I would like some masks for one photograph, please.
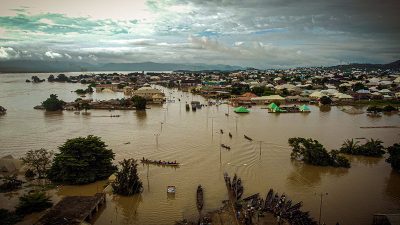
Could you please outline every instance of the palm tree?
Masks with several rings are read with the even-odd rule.
[[[341,149],[340,147],[340,152],[348,154],[354,154],[354,155],[358,154],[358,152],[360,148],[359,143],[358,141],[354,141],[354,139],[346,139],[344,143],[343,142]]]
[[[367,156],[380,157],[385,153],[383,143],[381,140],[377,139],[372,139],[372,138],[366,142],[362,147],[362,149],[363,155]]]

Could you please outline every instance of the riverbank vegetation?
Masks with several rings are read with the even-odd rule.
[[[17,207],[16,208],[16,213],[20,215],[24,215],[29,214],[35,212],[39,212],[52,206],[53,204],[48,196],[46,196],[46,193],[41,191],[32,191],[32,192],[25,194],[19,198],[19,203]]]
[[[62,110],[64,105],[67,104],[64,101],[60,100],[56,94],[51,94],[49,98],[47,99],[41,104],[43,108],[47,111],[55,111]]]
[[[306,139],[306,138],[295,137],[297,138],[289,138],[288,142],[292,149],[291,158],[293,159],[300,160],[308,164],[320,166],[325,166],[342,167],[349,168],[350,164],[349,160],[339,154],[339,151],[335,150],[327,151],[324,146],[317,141],[310,138]]]
[[[391,167],[398,172],[400,172],[400,143],[396,143],[393,145],[388,147],[387,150],[389,154],[389,158],[385,160],[392,165],[391,166]]]
[[[107,149],[107,146],[99,137],[90,135],[86,137],[80,137],[67,140],[59,149],[60,153],[56,154],[52,165],[48,173],[48,178],[54,182],[69,184],[85,184],[94,182],[98,180],[103,180],[107,178],[116,171],[116,167],[111,163],[115,155],[111,149]]]
[[[32,191],[25,194],[19,198],[19,202],[14,211],[10,211],[5,209],[0,209],[0,225],[12,225],[17,223],[21,221],[24,217],[26,215],[30,214],[34,212],[39,212],[51,207],[53,204],[49,196],[47,196],[45,192],[41,191]]]
[[[384,149],[383,142],[377,139],[376,140],[371,138],[371,139],[366,142],[365,144],[361,145],[360,145],[358,141],[354,141],[353,139],[348,139],[344,142],[339,150],[341,153],[353,155],[359,155],[373,157],[381,157],[385,153]]]
[[[121,168],[116,174],[116,178],[112,185],[114,193],[127,196],[142,192],[142,183],[137,173],[137,161],[134,159],[125,159],[119,163],[121,167]]]

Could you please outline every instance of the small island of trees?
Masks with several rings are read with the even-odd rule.
[[[348,139],[344,142],[339,150],[341,153],[353,155],[358,155],[374,157],[381,157],[385,153],[384,149],[383,142],[379,140],[375,140],[371,138],[371,139],[366,142],[365,144],[359,146],[359,142],[352,139]]]
[[[41,104],[43,108],[47,111],[55,111],[62,110],[64,105],[67,104],[64,101],[60,100],[56,94],[51,94],[49,98],[47,99]]]
[[[93,92],[93,87],[97,86],[95,84],[91,84],[85,89],[79,89],[75,90],[75,93],[82,95],[84,94],[93,93],[94,91]]]
[[[308,164],[320,166],[325,166],[342,167],[349,168],[350,164],[349,160],[339,154],[339,151],[335,150],[327,151],[324,146],[317,141],[310,138],[306,139],[306,138],[295,137],[297,138],[289,138],[288,142],[292,149],[291,158],[293,159],[300,160]]]

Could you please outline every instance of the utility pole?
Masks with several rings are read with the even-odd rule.
[[[213,138],[213,132],[214,134],[213,129],[213,119],[216,117],[209,117],[207,118],[211,118],[212,122],[212,131],[211,129],[212,136]]]
[[[235,119],[236,131],[236,133],[238,129],[237,128],[237,123],[238,117],[236,115]]]
[[[320,206],[319,215],[319,219],[318,224],[321,225],[322,211],[322,207],[323,197],[328,195],[328,193],[322,193],[322,192],[318,195],[320,195]]]

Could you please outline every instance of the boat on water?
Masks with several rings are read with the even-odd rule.
[[[229,137],[232,138],[232,135],[229,131]]]
[[[250,141],[254,140],[253,139],[245,135],[244,134],[244,138]]]
[[[221,129],[220,128],[220,133],[223,134],[225,132]]]
[[[201,185],[198,185],[197,192],[197,199],[196,197],[197,202],[197,206],[198,210],[202,210],[204,203],[204,196],[203,189]]]
[[[231,147],[224,144],[221,144],[221,147],[226,149],[229,150],[231,149]]]
[[[75,111],[74,114],[76,115],[80,115],[80,112],[79,111]]]
[[[175,162],[177,161],[172,162],[168,161],[154,160],[153,160],[142,158],[141,161],[141,163],[146,164],[151,164],[155,165],[166,166],[179,167],[180,165],[180,163]]]

